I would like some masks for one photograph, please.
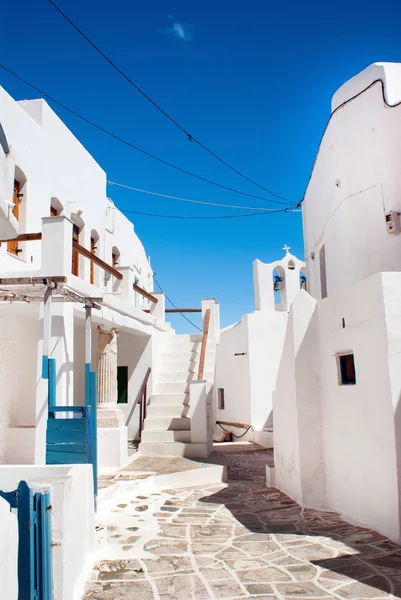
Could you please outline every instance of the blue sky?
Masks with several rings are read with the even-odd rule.
[[[199,140],[255,181],[296,203],[302,198],[323,129],[329,116],[331,96],[341,84],[374,61],[401,61],[401,39],[399,33],[401,3],[395,2],[384,10],[370,0],[339,1],[335,4],[323,2],[210,1],[199,2],[155,0],[134,3],[127,0],[87,0],[80,2],[57,0],[60,7],[155,100]],[[109,66],[58,14],[47,0],[17,0],[3,5],[0,24],[1,62],[75,110],[135,144],[190,171],[253,194],[264,195],[261,190],[237,176],[188,140]],[[252,262],[255,258],[268,262],[281,257],[284,242],[297,256],[303,257],[301,214],[286,213],[225,220],[174,220],[131,215],[135,228],[151,258],[159,282],[177,305],[185,307],[199,306],[199,298],[213,296],[220,301],[222,326],[229,325],[253,309]],[[110,180],[166,194],[220,203],[277,207],[215,188],[157,163],[114,141],[56,106],[54,109],[109,175]],[[205,207],[151,197],[110,187],[108,193],[120,208],[174,215],[219,215],[244,213],[221,208]],[[36,93],[0,69],[0,84],[17,99],[38,97]],[[189,330],[189,325],[179,316],[172,321],[180,332]]]

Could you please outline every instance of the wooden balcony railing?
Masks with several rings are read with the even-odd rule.
[[[105,271],[109,273],[117,279],[122,280],[124,275],[114,267],[110,265],[91,252],[91,251],[81,245],[77,242],[73,240],[73,247],[78,253],[87,258],[93,263],[97,265]]]
[[[136,407],[139,406],[139,424],[138,429],[139,441],[141,441],[141,435],[146,417],[147,397],[147,384],[152,370],[149,366],[146,373],[143,381],[139,390],[136,398],[133,404],[129,415],[126,421],[126,427],[129,424]]]
[[[202,339],[201,344],[201,350],[199,364],[198,377],[198,381],[203,380],[204,367],[206,354],[207,344],[208,335],[210,322],[211,312],[210,308],[208,308],[205,313],[203,325]]]
[[[133,289],[140,294],[149,300],[153,303],[156,304],[158,303],[158,299],[150,293],[145,290],[136,284],[134,282],[133,287]]]

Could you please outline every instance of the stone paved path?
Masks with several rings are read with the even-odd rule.
[[[401,547],[372,531],[345,523],[335,513],[301,509],[296,503],[276,489],[265,487],[265,464],[271,461],[271,453],[255,447],[246,452],[228,448],[213,454],[210,461],[228,465],[228,484],[164,490],[145,496],[126,496],[105,516],[110,540],[106,559],[95,565],[92,579],[88,584],[84,600],[193,600],[224,599],[292,600],[365,599],[401,598]]]

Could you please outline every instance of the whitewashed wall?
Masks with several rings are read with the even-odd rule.
[[[299,296],[292,307],[274,401],[275,424],[274,433],[276,477],[277,486],[304,505],[319,508],[325,505],[337,511],[350,520],[373,528],[395,539],[400,539],[400,518],[398,502],[400,483],[397,473],[400,460],[400,419],[399,404],[401,388],[400,332],[401,328],[401,273],[384,273],[376,275],[318,303],[316,311],[309,297],[309,308]],[[356,385],[339,385],[337,354],[354,352],[356,375]]]
[[[17,562],[18,546],[18,526],[16,514],[11,512],[9,504],[2,498],[0,498],[0,571],[1,593],[6,600],[18,600]]]
[[[221,331],[219,344],[216,349],[216,388],[224,388],[225,409],[221,410],[216,406],[216,419],[250,424],[252,411],[251,406],[250,383],[248,332],[245,316],[241,321]],[[242,354],[237,356],[234,354]]]
[[[320,299],[319,248],[324,243],[326,251],[327,290],[329,295],[381,271],[401,271],[401,235],[389,235],[386,231],[384,213],[391,210],[401,211],[401,148],[399,141],[401,130],[401,105],[390,108],[383,101],[381,82],[377,83],[356,98],[349,100],[380,77],[384,82],[384,94],[391,105],[401,101],[401,64],[377,64],[369,67],[342,86],[333,99],[333,113],[323,137],[303,203],[303,216],[305,248],[310,294]]]
[[[224,411],[216,407],[217,420],[241,423],[251,425],[256,433],[255,440],[263,445],[271,445],[271,434],[265,435],[267,429],[271,430],[273,423],[273,395],[284,341],[288,310],[300,290],[300,271],[304,268],[304,263],[287,252],[283,259],[267,264],[255,259],[253,266],[255,304],[256,310],[250,314],[244,315],[238,323],[221,331],[220,342],[216,349],[216,387],[224,389],[225,406]],[[273,287],[273,273],[278,269],[283,280],[280,303],[275,303],[275,293]],[[246,437],[252,439],[253,432]],[[257,432],[264,432],[261,437]],[[236,436],[240,432],[235,430]]]
[[[133,266],[140,285],[148,289],[153,289],[152,272],[142,244],[134,231],[134,226],[115,206],[106,196],[106,174],[47,104],[44,100],[33,100],[16,102],[0,87],[0,106],[1,122],[10,147],[10,154],[16,165],[16,178],[21,181],[23,197],[20,206],[20,233],[41,231],[41,218],[50,214],[51,199],[56,199],[63,209],[62,214],[82,222],[84,226],[80,234],[80,243],[89,249],[91,232],[96,231],[99,235],[96,254],[110,264],[112,248],[116,247],[121,254],[119,266]],[[40,268],[40,242],[25,242],[20,244],[22,251],[17,258],[8,254],[6,244],[2,244],[0,252],[0,271],[17,271]],[[89,280],[89,261],[80,256],[81,275]],[[103,273],[97,282],[104,284]]]
[[[88,465],[26,466],[0,466],[0,489],[6,491],[15,490],[22,479],[35,489],[50,488],[51,504],[51,515],[54,600],[81,600],[84,583],[89,574],[96,548],[94,512],[92,467]],[[14,579],[18,532],[16,525],[7,514],[0,498],[0,555],[4,560],[0,560],[0,573],[7,568],[6,578],[1,577],[1,594],[4,593],[4,583],[8,586],[10,595],[0,596],[6,600],[16,600]],[[3,538],[2,532],[9,533],[8,537]]]

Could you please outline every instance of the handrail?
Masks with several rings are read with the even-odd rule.
[[[4,239],[0,240],[2,242],[0,243],[6,242],[17,241],[15,242],[32,241],[37,241],[42,239],[42,234],[43,233],[40,232],[36,233],[28,233],[20,234],[17,236],[13,238]]]
[[[150,293],[145,290],[136,284],[134,282],[133,287],[133,289],[146,298],[155,304],[159,303],[158,302],[158,298],[157,298]]]
[[[201,347],[198,375],[198,381],[203,380],[204,366],[206,353],[207,343],[209,328],[211,313],[210,307],[205,311],[205,315],[203,325],[203,329]]]
[[[165,309],[165,313],[201,313],[203,309],[199,308],[174,308],[172,309]]]
[[[165,313],[201,313],[203,309],[199,308],[179,308],[175,309],[165,309]],[[150,313],[150,309],[146,309],[142,312],[145,312]]]
[[[97,256],[74,240],[73,241],[73,248],[80,254],[89,259],[100,267],[107,272],[114,276],[117,280],[122,280],[124,275],[112,266],[105,262]]]
[[[143,428],[143,424],[146,417],[146,399],[147,383],[152,370],[150,366],[146,372],[145,376],[129,414],[124,425],[128,426],[137,405],[139,404],[140,411],[139,418],[139,442],[141,439],[141,433]]]

